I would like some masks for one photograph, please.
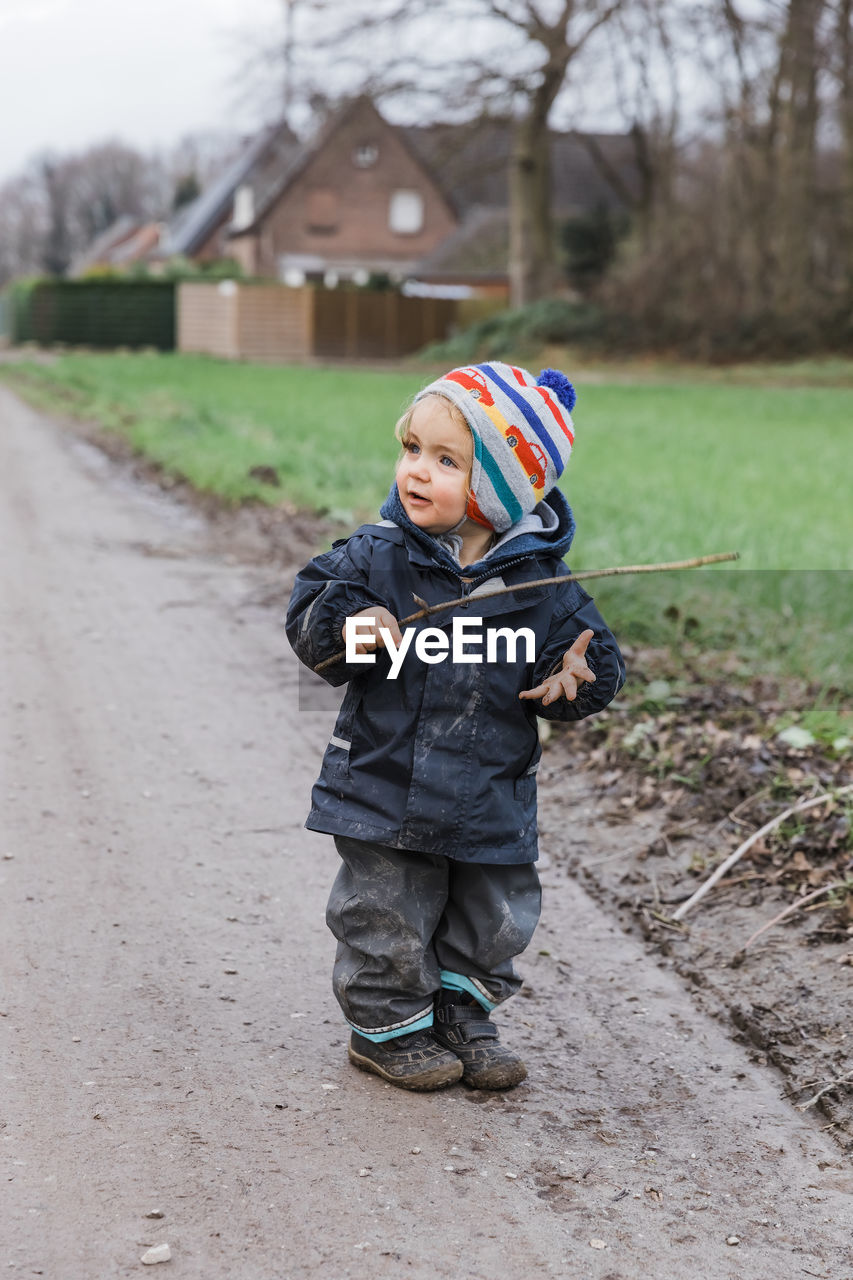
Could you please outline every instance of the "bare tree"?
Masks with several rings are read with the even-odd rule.
[[[45,154],[29,162],[21,174],[6,181],[0,192],[0,285],[18,276],[43,272],[63,276],[76,256],[122,215],[140,221],[166,221],[175,207],[177,194],[198,192],[232,156],[236,142],[233,135],[217,132],[188,135],[167,150],[146,155],[116,140],[103,142],[79,152],[67,154]]]
[[[577,134],[632,216],[635,242],[648,248],[654,225],[670,216],[679,168],[679,150],[682,143],[683,90],[681,81],[691,61],[686,35],[694,31],[700,4],[683,0],[633,0],[615,12],[606,32],[607,70],[614,100],[632,142],[635,173],[633,181],[626,181],[625,174],[609,163],[594,134]]]
[[[150,194],[161,215],[175,207],[178,190],[203,190],[233,159],[241,142],[239,135],[223,130],[202,130],[185,135],[175,143],[151,157],[149,168],[150,180]]]
[[[510,173],[510,281],[512,301],[518,306],[549,294],[555,285],[554,239],[551,215],[551,188],[549,120],[555,101],[564,86],[570,67],[595,31],[606,23],[621,7],[619,0],[584,7],[575,0],[563,0],[554,20],[546,21],[534,0],[513,7],[498,0],[486,0],[491,15],[515,26],[542,57],[533,75],[526,77],[519,97],[521,105],[514,118]]]
[[[88,243],[96,236],[113,224],[120,214],[127,214],[141,218],[156,217],[162,208],[163,201],[162,178],[151,158],[117,141],[111,141],[88,148],[83,152],[66,158],[64,169],[70,200],[69,219],[75,246]]]
[[[157,162],[118,142],[107,142],[73,154],[46,153],[30,162],[21,174],[5,183],[4,220],[6,236],[4,271],[7,278],[37,269],[53,275],[64,275],[76,255],[123,213],[141,219],[158,216],[163,204],[163,175]]]
[[[608,307],[631,321],[625,331],[645,333],[649,341],[691,349],[694,354],[784,352],[833,345],[850,338],[849,311],[853,296],[853,94],[851,0],[717,0],[692,7],[692,28],[668,19],[668,32],[679,36],[678,65],[691,67],[694,94],[701,93],[700,74],[706,87],[706,113],[697,126],[673,136],[668,179],[661,180],[659,144],[655,199],[651,203],[645,236],[634,238],[599,294]],[[611,28],[611,36],[620,34],[621,20]]]
[[[796,312],[813,282],[812,255],[817,189],[816,155],[818,122],[818,81],[820,65],[820,26],[824,13],[824,0],[789,0],[784,25],[779,37],[778,58],[769,107],[768,134],[769,154],[774,167],[774,192],[778,214],[776,245],[778,269],[775,274],[774,305],[781,314],[790,315]]]
[[[598,31],[631,0],[350,0],[345,9],[333,0],[293,0],[288,5],[290,26],[287,74],[289,101],[297,96],[316,111],[332,98],[366,92],[378,99],[397,103],[409,118],[470,120],[478,116],[499,116],[510,121],[512,136],[509,173],[511,295],[516,304],[526,303],[550,292],[556,281],[554,232],[552,227],[549,125],[554,105],[566,87],[574,64]],[[274,64],[281,56],[281,43],[269,52]]]
[[[68,164],[46,156],[41,162],[40,167],[47,217],[47,226],[42,253],[42,266],[51,275],[64,275],[70,264],[74,248],[74,236],[72,230],[72,184]]]
[[[42,268],[46,227],[45,218],[45,205],[41,183],[33,172],[6,181],[0,188],[0,287],[19,276],[36,275]]]
[[[842,155],[841,194],[841,257],[843,264],[847,297],[853,299],[853,0],[837,0],[832,46],[835,56],[833,67],[837,86],[837,115]]]

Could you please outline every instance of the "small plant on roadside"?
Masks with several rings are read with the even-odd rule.
[[[842,911],[853,917],[853,876],[848,876],[842,883],[828,893],[826,899],[826,906],[835,911]]]
[[[646,772],[651,777],[659,782],[665,782],[676,776],[673,772],[675,765],[674,759],[670,753],[666,752],[662,752],[657,756],[649,761]]]
[[[632,757],[648,760],[654,756],[654,746],[651,739],[658,729],[658,724],[654,721],[646,719],[636,722],[621,741],[621,747]]]
[[[798,839],[803,837],[808,832],[808,825],[802,816],[793,816],[779,825],[772,834],[771,840],[774,845],[784,849]]]
[[[714,757],[714,752],[708,752],[700,758],[694,761],[688,773],[675,773],[671,775],[672,780],[678,782],[687,787],[692,791],[699,791],[704,781],[704,773],[707,766]]]
[[[812,705],[796,715],[788,714],[781,716],[774,728],[777,736],[793,729],[799,729],[813,741],[834,749],[837,755],[853,748],[853,715],[840,696],[820,696]],[[804,745],[810,745],[803,737]]]
[[[647,684],[642,692],[641,699],[638,705],[640,709],[654,714],[663,712],[682,703],[683,699],[674,692],[672,684],[668,681],[663,679],[654,679]]]
[[[774,801],[782,803],[792,803],[802,792],[801,783],[794,784],[786,768],[779,766],[769,782],[769,792]]]

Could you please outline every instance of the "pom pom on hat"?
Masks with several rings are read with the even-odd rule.
[[[577,399],[577,394],[573,385],[565,374],[553,368],[546,368],[541,371],[537,380],[537,386],[546,386],[553,390],[562,404],[570,413],[573,409]]]
[[[577,398],[570,380],[558,370],[544,369],[537,380],[528,370],[494,361],[454,369],[425,388],[416,398],[437,394],[451,401],[463,414],[475,442],[467,516],[499,533],[508,530],[534,508],[556,484],[569,459],[574,440],[574,431],[570,412]]]

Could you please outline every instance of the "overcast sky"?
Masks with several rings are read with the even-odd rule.
[[[142,149],[176,142],[184,133],[204,129],[251,129],[258,124],[264,107],[238,103],[234,79],[244,61],[245,39],[250,33],[280,30],[282,0],[0,0],[0,181],[16,173],[33,154],[50,148],[64,153],[115,136]]]
[[[281,43],[285,0],[0,0],[0,182],[20,171],[29,159],[47,150],[66,154],[113,138],[145,150],[172,146],[188,133],[206,130],[251,132],[278,112],[279,77],[258,68],[251,77],[245,73],[252,52]],[[556,127],[623,129],[625,120],[616,110],[608,61],[591,44],[566,97],[568,111],[554,113]],[[346,72],[335,63],[328,68],[328,88],[346,92]],[[443,36],[453,44],[455,33],[436,29],[429,42],[433,55]],[[498,24],[496,40],[519,39],[505,24]],[[375,0],[375,5],[395,7],[391,0]],[[344,14],[348,0],[338,0]]]

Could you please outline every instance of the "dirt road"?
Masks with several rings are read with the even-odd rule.
[[[782,1098],[779,1079],[754,1067],[718,1025],[694,1009],[686,992],[554,865],[543,870],[546,914],[523,968],[529,986],[500,1019],[530,1061],[530,1083],[504,1096],[463,1091],[409,1097],[347,1066],[344,1028],[328,987],[332,945],[322,917],[336,858],[330,841],[302,829],[307,797],[333,717],[329,710],[299,710],[297,669],[268,596],[281,585],[278,570],[243,564],[214,548],[202,520],[130,479],[93,449],[0,390],[0,660],[2,667],[0,918],[2,1044],[0,1258],[5,1273],[61,1280],[106,1280],[140,1273],[144,1249],[168,1241],[174,1277],[239,1280],[406,1276],[421,1280],[564,1277],[580,1280],[769,1280],[806,1275],[842,1280],[853,1278],[853,1181],[836,1146]]]

